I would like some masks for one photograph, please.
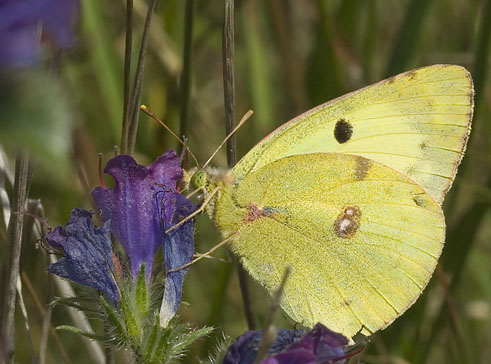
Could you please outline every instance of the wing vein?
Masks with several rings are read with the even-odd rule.
[[[398,265],[397,264],[396,268],[400,271],[410,279],[418,289],[422,290],[423,287],[407,272],[401,267]],[[388,260],[382,255],[379,256],[379,257],[389,264],[393,264]],[[371,247],[370,245],[366,244],[359,244],[365,247]]]
[[[453,137],[458,138],[458,136],[439,133],[417,132],[395,132],[393,133],[384,133],[366,136],[361,138],[351,139],[352,142],[368,139],[380,137],[384,136],[403,135],[437,135],[443,137]],[[451,149],[447,149],[445,150],[452,151],[458,153],[460,153],[460,151],[450,150]]]
[[[404,229],[400,227],[387,224],[385,224],[377,222],[372,222],[369,224],[374,225],[383,226],[395,229],[404,232],[414,235],[419,236],[426,239],[437,242],[440,242],[440,240],[427,236],[411,230]],[[409,244],[405,244],[412,247],[418,249],[417,247]],[[442,227],[436,226],[430,226],[433,228],[440,228]],[[428,254],[434,257],[431,253],[426,253]]]
[[[436,261],[438,260],[438,258],[427,252],[417,247],[412,246],[409,244],[405,243],[398,239],[385,235],[373,232],[367,231],[364,232],[367,234],[372,235],[384,238],[400,243],[400,244],[409,246],[414,248],[425,254]],[[424,270],[427,271],[425,267],[424,267],[419,263],[408,257],[399,253],[394,252],[394,253],[411,261],[415,264],[419,266]],[[360,244],[364,244],[368,246],[371,246],[378,247],[385,250],[393,252],[392,250],[391,250],[387,247],[380,245],[371,245],[366,243],[360,242]]]
[[[355,251],[354,252],[354,253],[360,261],[361,261],[374,272],[386,282],[389,286],[393,288],[393,290],[403,297],[405,296],[402,291],[400,291],[397,287],[393,286],[391,282],[385,277],[362,256]],[[378,293],[380,297],[382,297],[385,302],[393,309],[396,314],[400,314],[399,310],[398,310],[392,302],[390,302],[388,298],[376,287],[367,279],[364,280],[368,282],[369,282],[370,286]],[[363,276],[362,272],[358,272]]]
[[[301,230],[297,229],[297,228],[286,223],[278,219],[273,216],[268,216],[268,217],[290,229],[304,236],[308,239],[312,240],[322,245],[322,242],[308,235]],[[347,297],[340,291],[338,286],[334,283],[332,277],[329,276],[328,278],[331,284],[335,289],[341,298],[344,303]],[[360,323],[360,325],[364,325],[362,321],[358,316],[350,305],[348,305],[349,310],[351,311],[354,316]],[[370,307],[373,312],[378,316],[378,314],[373,310],[364,296],[359,290],[358,292],[362,298]],[[299,245],[297,248],[301,250]],[[337,259],[333,253],[332,257],[333,255]]]

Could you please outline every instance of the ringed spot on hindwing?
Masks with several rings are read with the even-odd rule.
[[[338,216],[334,223],[334,230],[337,235],[342,238],[351,238],[357,231],[359,229],[360,223],[361,212],[358,206],[352,205],[347,205]]]

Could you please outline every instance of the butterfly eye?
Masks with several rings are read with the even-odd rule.
[[[191,179],[191,187],[195,189],[206,186],[208,178],[208,176],[206,172],[202,170],[197,170],[194,174]]]
[[[339,119],[336,124],[334,131],[334,135],[336,140],[341,144],[346,142],[350,139],[352,135],[353,129],[352,125],[349,122],[344,119]]]

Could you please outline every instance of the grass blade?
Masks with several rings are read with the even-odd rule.
[[[16,288],[19,277],[19,266],[21,250],[24,216],[24,212],[32,175],[32,171],[27,153],[22,152],[16,157],[14,188],[12,202],[12,208],[9,221],[7,233],[7,242],[5,258],[2,267],[2,271],[0,291],[3,298],[0,302],[0,337],[5,345],[6,363],[13,363],[15,352],[15,326],[14,322],[16,302]]]

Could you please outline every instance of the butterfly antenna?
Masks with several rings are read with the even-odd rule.
[[[238,124],[226,137],[219,146],[210,157],[203,166],[203,170],[211,161],[217,153],[227,141],[228,140],[232,137],[239,128],[252,116],[253,112],[252,110],[248,110],[244,115]]]
[[[141,111],[142,111],[156,121],[163,127],[174,137],[177,139],[189,154],[192,158],[199,168],[199,164],[196,158],[189,148],[187,147],[186,143],[175,134],[171,129],[152,112],[147,106],[142,104],[140,107]]]

